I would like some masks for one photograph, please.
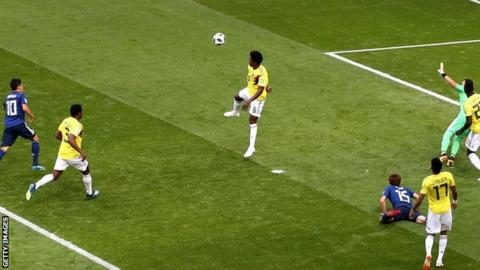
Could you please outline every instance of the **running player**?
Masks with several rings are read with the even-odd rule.
[[[446,80],[449,85],[457,91],[460,105],[460,110],[457,116],[451,123],[443,135],[441,145],[441,151],[440,160],[443,162],[447,161],[447,166],[454,166],[454,161],[457,154],[460,148],[460,144],[463,139],[468,135],[470,129],[467,129],[459,135],[455,135],[455,132],[464,126],[466,121],[464,106],[465,102],[468,98],[466,92],[473,91],[473,81],[469,79],[464,79],[460,85],[454,80],[446,74],[443,63],[441,63],[438,71],[442,77]],[[447,154],[449,146],[451,141],[452,141],[452,144],[450,155]],[[451,139],[454,134],[453,141]]]
[[[401,186],[401,176],[397,174],[391,174],[388,179],[390,185],[386,187],[380,199],[380,205],[382,212],[380,219],[380,223],[385,224],[405,220],[415,222],[419,224],[425,224],[426,217],[422,215],[416,210],[415,214],[412,219],[409,216],[409,212],[412,207],[411,198],[417,199],[419,195],[408,188]],[[387,211],[386,201],[388,199],[391,203],[394,210]]]
[[[460,129],[456,131],[457,136],[463,133],[470,128],[470,132],[465,143],[467,149],[467,153],[468,157],[473,165],[480,171],[480,159],[476,153],[480,146],[480,95],[475,93],[474,92],[473,87],[470,89],[465,89],[467,94],[468,98],[464,105],[466,120],[465,125]]]
[[[261,53],[257,51],[251,51],[249,60],[247,82],[247,87],[241,90],[234,98],[233,110],[228,112],[224,113],[224,117],[239,117],[240,113],[239,110],[241,106],[242,102],[244,102],[243,107],[249,111],[250,116],[249,120],[250,128],[250,143],[248,148],[244,155],[245,159],[251,157],[255,152],[255,144],[257,132],[257,120],[261,117],[261,113],[265,103],[267,92],[270,93],[272,89],[268,86],[269,80],[267,69],[262,65],[263,57]]]
[[[436,263],[436,267],[444,267],[443,258],[447,245],[447,232],[452,228],[452,213],[451,208],[456,209],[458,196],[454,178],[450,172],[441,172],[442,168],[442,163],[438,157],[431,160],[431,169],[433,174],[425,178],[422,183],[422,186],[419,197],[414,206],[410,211],[410,218],[414,217],[416,211],[423,201],[424,197],[428,196],[429,207],[426,228],[427,236],[425,241],[426,253],[426,258],[424,264],[424,270],[430,269],[430,264],[432,257],[431,251],[433,246],[435,235],[440,233],[439,248],[438,257]],[[453,201],[450,200],[450,192],[452,195]]]
[[[87,160],[86,154],[82,149],[82,144],[83,126],[79,121],[83,116],[82,105],[76,104],[71,106],[70,111],[71,116],[63,120],[56,132],[56,138],[61,141],[61,143],[58,155],[52,174],[46,175],[34,184],[31,184],[26,194],[26,199],[30,200],[32,194],[42,186],[54,180],[57,180],[66,169],[70,166],[74,167],[82,173],[83,177],[83,182],[85,186],[87,200],[96,198],[100,191],[92,189],[92,179],[90,172],[89,164]]]
[[[5,121],[4,119],[5,128],[3,132],[3,136],[0,151],[0,161],[2,159],[19,136],[32,141],[32,155],[33,159],[32,166],[32,170],[37,171],[43,171],[46,169],[39,164],[39,158],[40,148],[39,137],[34,130],[27,125],[25,119],[25,113],[29,116],[28,120],[31,125],[34,121],[36,117],[28,105],[27,99],[24,92],[25,91],[21,79],[17,79],[13,78],[10,83],[11,93],[7,95],[4,102],[5,114]]]

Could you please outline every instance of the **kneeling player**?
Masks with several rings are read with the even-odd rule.
[[[410,218],[409,213],[412,207],[411,198],[417,199],[419,195],[408,188],[400,186],[401,180],[400,175],[396,174],[391,174],[388,179],[390,185],[386,187],[380,200],[380,205],[382,210],[382,214],[380,218],[380,223],[386,224],[398,221],[406,220],[418,223],[419,224],[425,224],[426,220],[425,216],[421,215],[417,210],[414,216]],[[387,211],[386,202],[386,198],[390,201],[393,207],[393,210]]]
[[[86,158],[86,153],[82,150],[82,146],[83,125],[79,122],[83,116],[82,105],[76,104],[71,106],[70,111],[71,116],[63,120],[56,132],[56,138],[61,141],[61,143],[57,159],[52,174],[45,175],[45,176],[35,183],[30,185],[25,198],[30,201],[31,195],[42,186],[54,180],[57,180],[66,169],[70,166],[74,167],[82,173],[83,177],[83,182],[85,186],[87,200],[96,198],[100,191],[92,189],[92,179],[90,172],[89,164]]]

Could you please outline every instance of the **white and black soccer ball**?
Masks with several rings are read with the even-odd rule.
[[[218,33],[216,33],[213,37],[213,43],[216,45],[222,45],[226,42],[226,38],[225,34],[224,34],[220,32]]]

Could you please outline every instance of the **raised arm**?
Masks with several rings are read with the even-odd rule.
[[[440,64],[440,68],[437,70],[439,73],[447,82],[452,88],[456,88],[458,84],[456,81],[447,75],[445,70],[443,62],[441,63]]]

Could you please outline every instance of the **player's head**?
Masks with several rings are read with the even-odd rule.
[[[388,178],[388,182],[389,180],[390,185],[396,186],[400,186],[401,180],[401,176],[399,174],[393,173],[395,174],[391,174]]]
[[[431,169],[434,174],[439,174],[441,172],[442,168],[442,163],[439,158],[436,157],[431,160]]]
[[[70,111],[70,115],[75,118],[80,119],[83,117],[83,110],[81,105],[79,104],[75,104],[71,106]]]
[[[259,66],[262,62],[263,61],[263,57],[261,53],[258,51],[255,50],[250,52],[249,65],[254,68]]]
[[[469,96],[471,96],[473,94],[474,90],[474,82],[470,79],[464,79],[462,82],[462,83],[464,87],[465,93]]]
[[[10,87],[12,91],[21,91],[21,93],[24,89],[21,79],[17,78],[13,78],[10,83]]]

